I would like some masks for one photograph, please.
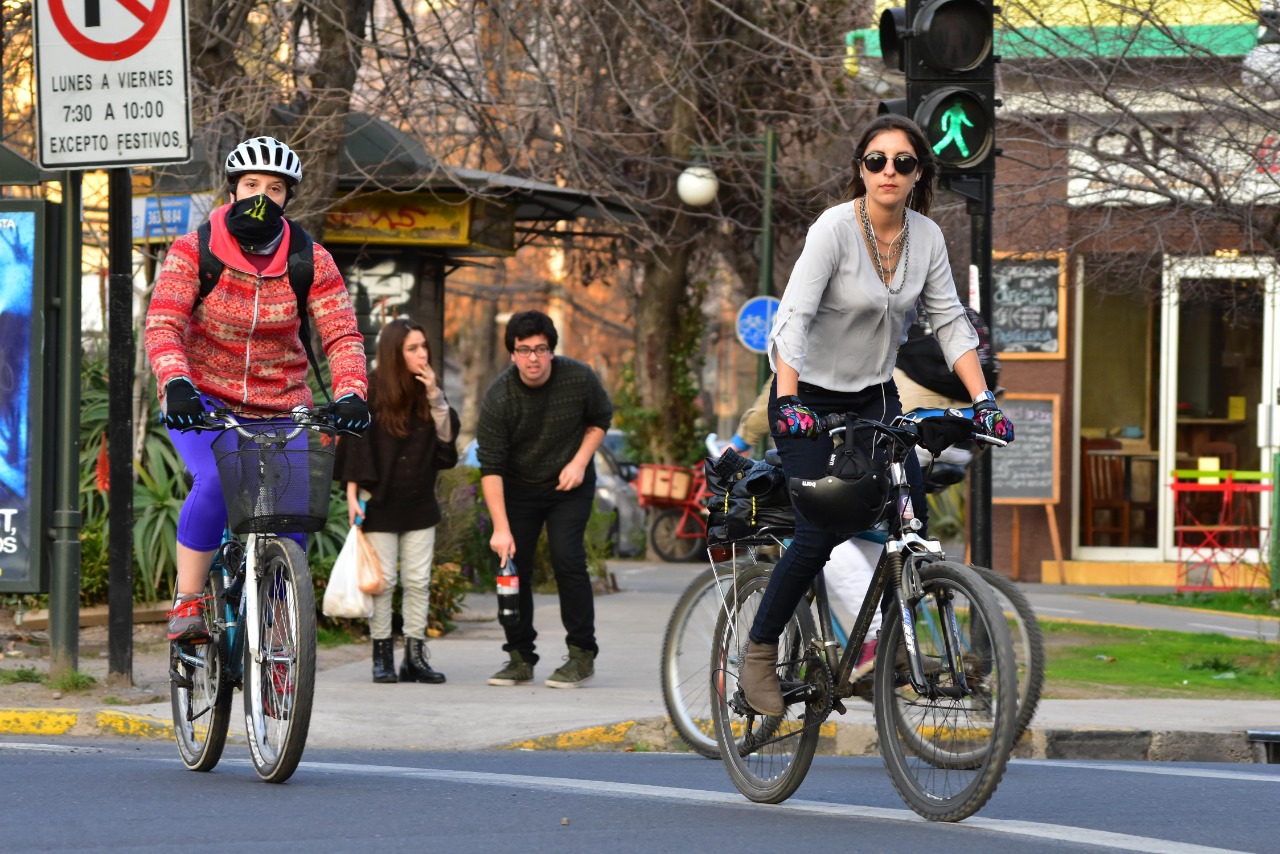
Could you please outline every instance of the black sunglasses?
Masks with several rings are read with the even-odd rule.
[[[883,153],[876,152],[867,154],[860,161],[870,173],[877,173],[882,172],[888,162],[888,158]],[[909,175],[914,172],[919,163],[918,159],[914,156],[906,154],[899,154],[893,158],[895,169],[898,174]]]

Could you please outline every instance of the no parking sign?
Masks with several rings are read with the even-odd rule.
[[[88,169],[184,162],[190,159],[190,123],[185,0],[34,0],[35,52],[38,87],[39,162],[43,167]]]

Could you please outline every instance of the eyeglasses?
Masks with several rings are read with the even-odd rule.
[[[546,345],[539,345],[535,347],[518,346],[514,348],[514,354],[519,357],[526,359],[536,354],[539,358],[544,358],[551,354],[551,348]]]
[[[874,152],[865,155],[860,161],[870,173],[881,173],[887,164],[888,159],[884,153]],[[919,163],[918,159],[914,156],[906,154],[898,154],[893,159],[894,166],[897,173],[903,175],[909,175],[914,172]]]

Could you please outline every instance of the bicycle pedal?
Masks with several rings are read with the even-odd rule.
[[[176,669],[170,667],[169,674],[170,678],[174,685],[181,689],[190,690],[194,687],[191,679],[183,675]]]
[[[838,699],[834,699],[832,706],[833,710],[842,715],[847,714],[847,709],[842,700]]]

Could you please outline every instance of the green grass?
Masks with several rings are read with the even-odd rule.
[[[317,645],[324,648],[333,648],[359,642],[361,639],[356,637],[353,633],[344,627],[320,625],[317,629]]]
[[[1280,645],[1258,640],[1230,638],[1219,634],[1200,634],[1042,621],[1047,651],[1045,698],[1111,697],[1115,698],[1280,699]]]
[[[4,669],[0,670],[0,684],[29,683],[41,683],[44,678],[44,674],[35,668],[29,667],[20,667],[16,669]]]
[[[1218,593],[1198,592],[1159,594],[1108,594],[1108,598],[1120,599],[1144,603],[1186,607],[1227,612],[1253,616],[1271,616],[1280,617],[1280,597],[1276,597],[1269,591],[1251,593],[1240,589]]]
[[[59,691],[71,692],[85,690],[93,686],[96,682],[95,678],[88,674],[77,671],[67,671],[54,678],[47,678],[43,680],[47,686]]]

